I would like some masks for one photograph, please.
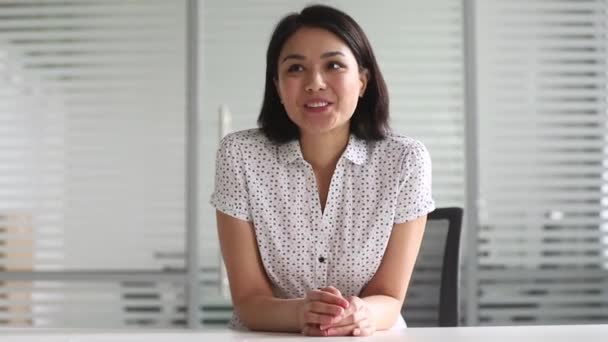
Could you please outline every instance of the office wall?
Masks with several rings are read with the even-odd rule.
[[[108,0],[27,2],[4,0],[0,2],[0,243],[0,326],[155,327],[185,326],[187,301],[184,276],[166,274],[185,271],[186,189],[186,49],[187,1],[150,0],[130,2]],[[396,131],[422,140],[433,158],[433,190],[438,206],[463,206],[467,215],[463,243],[462,303],[463,323],[474,325],[608,322],[606,196],[607,39],[608,5],[605,0],[533,0],[333,1],[322,1],[344,9],[360,23],[371,40],[391,93],[391,124]],[[200,275],[205,323],[222,323],[230,316],[229,295],[217,243],[214,210],[207,204],[213,185],[214,159],[218,141],[225,132],[254,127],[262,97],[265,51],[273,26],[283,14],[301,9],[308,1],[207,1],[199,1],[199,183]],[[125,272],[117,278],[85,278],[93,271]],[[62,280],[43,272],[78,273],[80,281]],[[129,275],[133,270],[159,273],[137,280]],[[10,272],[27,272],[27,278],[1,278]]]

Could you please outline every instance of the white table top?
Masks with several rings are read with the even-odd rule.
[[[337,337],[323,338],[323,341],[356,341],[360,340],[371,341],[443,342],[473,342],[477,341],[492,342],[608,342],[608,325],[563,325],[561,326],[522,326],[500,327],[469,327],[447,328],[410,328],[401,330],[377,332],[374,336],[364,338],[356,337]],[[155,331],[112,331],[61,329],[50,330],[16,329],[0,329],[0,342],[7,342],[115,342],[196,342],[219,341],[312,341],[317,339],[295,334],[286,334],[251,332],[246,333],[227,330],[215,330],[199,332],[179,331],[174,330],[168,331],[163,330]]]

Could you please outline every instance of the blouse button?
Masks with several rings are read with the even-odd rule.
[[[325,258],[322,256],[321,255],[318,259],[319,262],[324,263],[325,262]]]

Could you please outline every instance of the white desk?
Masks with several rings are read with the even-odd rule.
[[[448,328],[411,328],[398,331],[384,332],[378,332],[374,336],[365,338],[355,337],[337,337],[323,338],[323,341],[396,341],[419,342],[564,342],[608,342],[608,325],[572,325],[570,326],[529,326],[507,327],[470,327]],[[257,333],[241,333],[228,330],[214,330],[206,332],[171,331],[143,332],[105,331],[83,330],[34,330],[0,329],[0,342],[131,342],[192,342],[227,341],[319,341],[319,338],[312,338],[295,334]]]

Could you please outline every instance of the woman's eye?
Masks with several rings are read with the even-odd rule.
[[[328,69],[333,70],[341,69],[343,67],[342,64],[335,62],[332,62],[328,63]]]
[[[298,72],[303,70],[303,67],[301,65],[295,64],[293,65],[292,65],[286,70],[289,72]]]

